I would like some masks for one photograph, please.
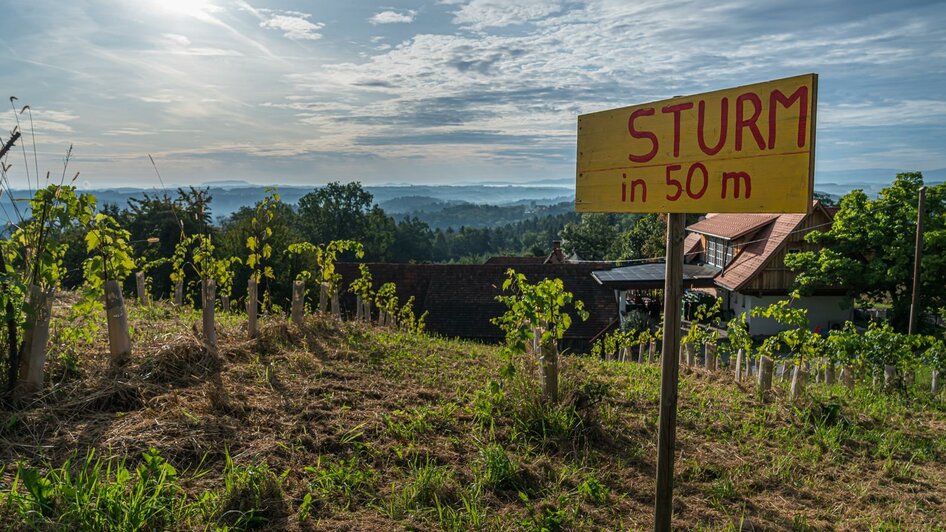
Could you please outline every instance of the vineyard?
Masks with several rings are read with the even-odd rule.
[[[531,356],[472,343],[437,339],[399,329],[336,319],[327,312],[306,316],[301,327],[276,314],[261,316],[257,338],[248,339],[245,313],[218,313],[216,353],[207,346],[198,330],[202,312],[157,301],[148,307],[128,304],[135,349],[128,363],[116,371],[108,356],[107,331],[99,329],[72,357],[50,357],[47,392],[16,409],[3,411],[3,490],[0,515],[6,527],[173,528],[438,528],[460,530],[472,528],[645,528],[650,520],[659,371],[657,365],[562,356],[557,404],[542,398],[539,367]],[[810,383],[801,401],[790,402],[788,384],[776,381],[765,399],[749,383],[734,383],[732,373],[692,367],[682,373],[677,512],[680,526],[714,528],[935,527],[946,511],[943,501],[946,411],[925,392],[890,394],[859,380],[851,391],[840,385]],[[67,314],[77,295],[63,293],[52,313],[52,345],[70,326]]]
[[[243,257],[223,257],[209,234],[181,234],[170,261],[174,297],[165,301],[149,294],[156,263],[135,257],[126,231],[74,188],[52,186],[35,194],[31,217],[4,246],[9,398],[0,412],[4,467],[0,481],[0,521],[5,528],[178,529],[436,528],[454,530],[505,528],[532,530],[646,528],[651,518],[659,388],[660,326],[645,322],[605,337],[588,354],[560,352],[559,341],[574,321],[588,317],[582,304],[555,278],[533,283],[510,269],[500,300],[508,310],[493,320],[506,334],[505,346],[492,346],[428,336],[411,300],[399,301],[394,284],[376,285],[367,266],[350,286],[343,286],[334,266],[341,255],[360,257],[363,245],[347,240],[273,248],[272,199],[259,204]],[[698,307],[687,328],[682,357],[675,523],[686,528],[933,528],[946,516],[946,405],[938,391],[938,372],[945,369],[942,339],[898,333],[877,323],[862,331],[851,325],[823,336],[809,331],[806,314],[787,300],[756,311],[792,327],[759,343],[749,336],[743,316],[721,323],[718,304]],[[62,228],[83,227],[87,253],[82,291],[61,291]],[[271,298],[274,255],[291,254],[298,265],[288,309]],[[231,302],[234,271],[248,269],[247,298]],[[345,313],[338,300],[346,291],[358,298],[354,313]],[[134,298],[120,283],[135,274]]]

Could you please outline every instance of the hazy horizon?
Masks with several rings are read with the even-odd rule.
[[[7,62],[0,79],[16,107],[31,106],[40,170],[59,174],[68,144],[75,144],[70,170],[91,188],[160,186],[147,155],[153,154],[166,184],[229,180],[307,186],[335,180],[380,183],[446,184],[574,178],[577,114],[810,72],[819,73],[816,181],[857,183],[857,172],[904,171],[946,169],[946,99],[940,90],[946,83],[946,5],[934,2],[757,2],[738,0],[710,6],[691,0],[674,3],[631,3],[612,0],[539,1],[464,0],[369,2],[304,2],[300,0],[97,0],[86,2],[38,0],[7,5],[0,26]],[[25,145],[30,151],[29,114],[6,111],[2,130],[11,130],[19,117]],[[8,157],[13,186],[26,186],[20,147]]]

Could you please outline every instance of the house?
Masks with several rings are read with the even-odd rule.
[[[565,290],[572,292],[577,300],[581,300],[589,314],[588,320],[582,321],[571,311],[573,322],[562,343],[562,347],[586,351],[592,339],[602,331],[614,325],[619,309],[612,291],[597,284],[591,276],[591,271],[604,267],[607,263],[554,263],[556,255],[554,249],[549,260],[513,261],[506,263],[501,259],[482,264],[432,264],[368,263],[375,289],[388,282],[395,283],[397,296],[402,304],[413,295],[415,316],[427,311],[426,325],[428,331],[445,337],[469,339],[487,342],[502,342],[505,333],[490,320],[501,315],[507,310],[496,298],[501,292],[509,267],[525,275],[531,283],[548,278],[562,279]],[[335,270],[342,275],[342,286],[347,287],[359,274],[358,263],[338,263]],[[341,302],[344,312],[354,315],[355,297],[347,292],[342,295]]]
[[[685,262],[715,268],[719,271],[713,278],[713,287],[701,289],[722,298],[724,312],[732,317],[744,312],[749,316],[749,330],[754,335],[771,335],[784,328],[774,320],[751,316],[751,310],[787,298],[793,287],[795,275],[785,264],[785,257],[796,252],[817,250],[821,246],[805,242],[804,236],[815,229],[826,229],[832,222],[834,214],[816,200],[807,214],[709,214],[703,219],[687,227],[687,235],[684,244]],[[853,318],[853,301],[842,288],[821,290],[801,298],[797,305],[808,310],[808,318],[813,329],[826,331]]]

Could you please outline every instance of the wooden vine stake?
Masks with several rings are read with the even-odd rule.
[[[229,313],[231,309],[230,295],[225,293],[220,295],[221,301],[221,307],[223,312]]]
[[[183,305],[183,281],[176,281],[174,288],[174,305],[179,307]]]
[[[934,369],[931,374],[931,392],[934,396],[939,394],[940,386],[940,371]]]
[[[850,390],[853,390],[854,386],[854,380],[853,367],[846,365],[844,365],[841,370],[840,376],[840,380],[843,385]]]
[[[897,370],[895,365],[888,364],[884,366],[884,389],[888,391],[894,388],[897,384]]]
[[[135,276],[136,282],[137,294],[139,305],[144,306],[150,306],[150,299],[147,291],[144,274],[143,272],[136,272]]]
[[[304,306],[305,282],[301,280],[297,280],[293,282],[291,308],[291,321],[298,327],[302,327],[304,320]]]
[[[704,366],[706,370],[710,371],[714,371],[716,368],[716,363],[717,359],[716,354],[716,344],[711,342],[707,342],[704,346],[705,355],[704,358]]]
[[[805,388],[807,383],[808,372],[801,363],[795,363],[790,390],[790,399],[794,402],[804,395]]]
[[[27,323],[24,330],[24,336],[19,358],[19,374],[16,397],[22,398],[41,392],[44,386],[44,369],[46,354],[46,346],[49,335],[49,324],[53,299],[51,294],[43,291],[39,286],[33,285],[30,291],[29,302],[30,314],[27,318]]]
[[[320,284],[319,307],[319,311],[323,313],[327,313],[329,308],[329,288],[328,283],[324,282]]]
[[[251,277],[248,281],[247,304],[248,328],[248,334],[250,338],[255,338],[258,334],[258,298],[257,281]]]
[[[202,282],[202,328],[205,340],[210,350],[215,354],[217,350],[217,339],[215,327],[216,282],[212,279],[204,279]]]
[[[735,363],[735,375],[734,377],[736,382],[740,382],[743,377],[742,372],[743,374],[744,355],[745,356],[744,348],[739,348],[737,352]]]
[[[341,319],[340,300],[338,290],[336,289],[331,292],[331,296],[330,300],[331,304],[331,311],[334,317]]]
[[[372,311],[372,307],[370,299],[366,299],[363,303],[364,307],[363,314],[365,321],[371,323]]]
[[[831,385],[835,384],[835,367],[833,362],[828,361],[824,369],[824,384]]]
[[[111,361],[112,365],[117,366],[124,365],[130,357],[132,348],[128,324],[128,320],[120,285],[117,280],[107,280],[104,285],[105,293],[105,304]]]
[[[364,317],[364,312],[362,296],[357,294],[356,299],[356,320],[361,321]]]
[[[541,370],[541,380],[544,399],[553,404],[558,403],[558,395],[559,357],[557,341],[553,339],[548,343],[542,342],[542,336],[546,328],[543,327],[536,330],[538,348]]]
[[[761,355],[758,376],[758,388],[760,394],[764,394],[771,389],[773,376],[774,362],[769,356]]]

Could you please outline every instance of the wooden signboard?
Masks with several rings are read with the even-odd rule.
[[[667,213],[667,229],[663,337],[654,530],[671,531],[673,479],[680,342],[683,253],[685,213],[727,212],[746,213],[807,213],[811,207],[813,186],[817,77],[816,73],[578,116],[578,147],[576,177],[576,210],[580,212],[633,213]]]
[[[588,114],[579,116],[576,192],[576,210],[580,212],[677,213],[732,212],[773,213],[806,212],[810,209],[813,185],[815,131],[817,96],[817,74],[808,74],[773,81]]]

